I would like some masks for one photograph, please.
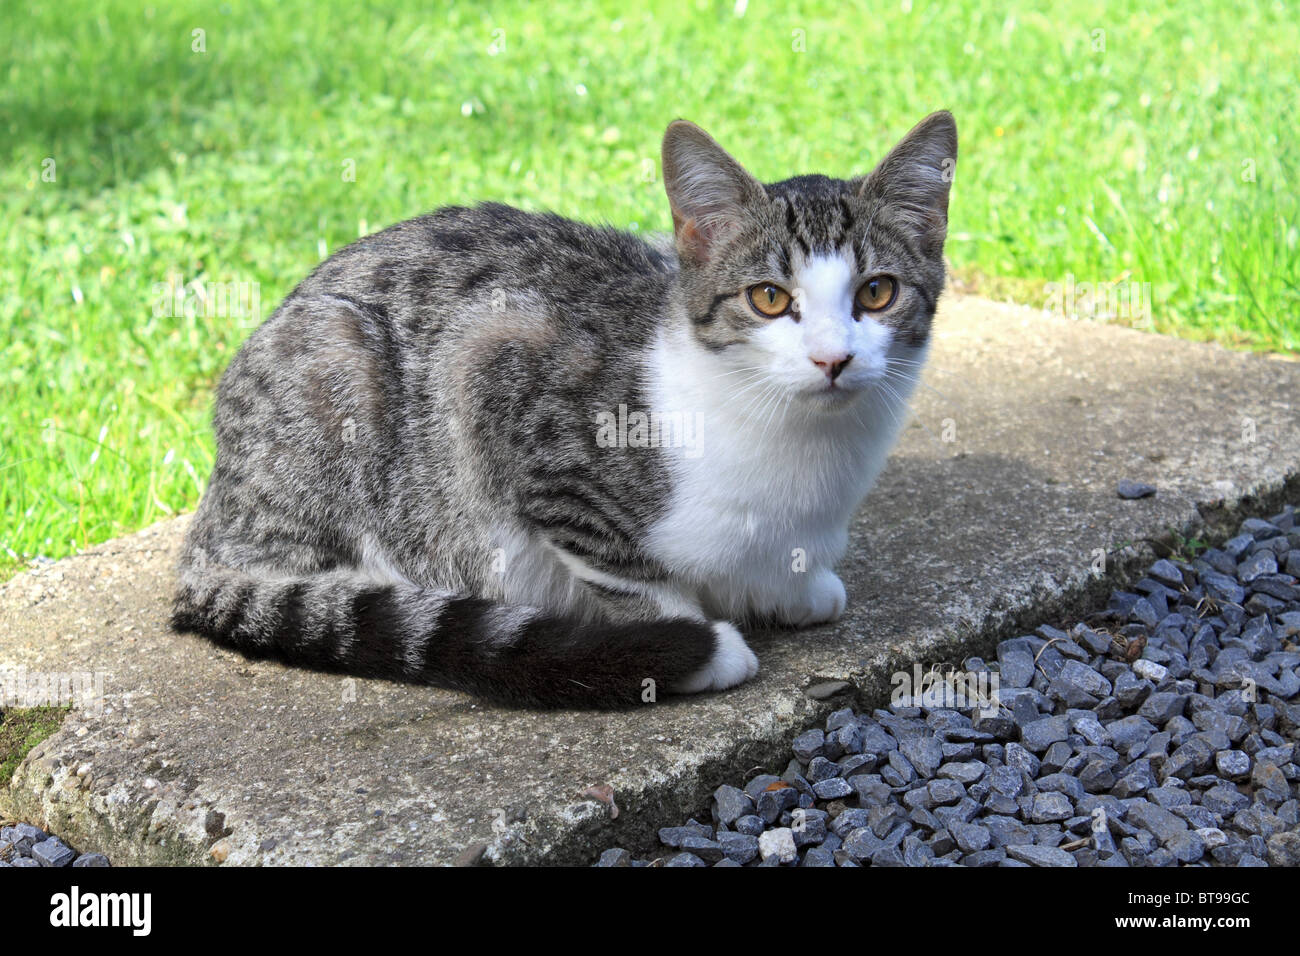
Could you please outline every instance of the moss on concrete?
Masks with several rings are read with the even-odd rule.
[[[70,708],[66,707],[42,706],[31,708],[16,708],[0,711],[0,786],[7,786],[19,764],[33,748],[59,729]]]

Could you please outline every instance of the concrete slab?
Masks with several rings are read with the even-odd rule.
[[[164,628],[174,556],[186,519],[159,525],[0,585],[0,666],[37,673],[102,672],[103,712],[76,709],[59,732],[33,751],[0,795],[0,811],[48,826],[80,849],[107,852],[115,863],[327,864],[438,863],[479,858],[504,863],[587,863],[604,845],[647,846],[655,827],[701,811],[718,782],[775,760],[794,733],[849,700],[868,707],[888,699],[892,672],[964,658],[1016,629],[1076,612],[1150,553],[1143,541],[1166,541],[1171,531],[1222,530],[1241,508],[1270,508],[1300,489],[1300,365],[1121,329],[1051,318],[1027,309],[959,297],[946,302],[917,414],[878,489],[856,520],[852,553],[842,571],[850,592],[849,614],[834,628],[754,636],[763,671],[756,683],[711,698],[665,701],[628,713],[536,713],[483,706],[457,694],[311,673],[244,659]],[[1155,484],[1155,498],[1121,501],[1114,490],[1121,477]],[[837,698],[815,701],[804,690],[825,680],[848,682]],[[582,792],[601,783],[612,786],[620,815]],[[1096,548],[1109,555],[1103,579],[1092,572]]]

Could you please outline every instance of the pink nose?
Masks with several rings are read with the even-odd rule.
[[[824,357],[810,356],[810,360],[827,374],[832,381],[838,378],[842,371],[850,363],[854,356],[850,354],[842,355]]]

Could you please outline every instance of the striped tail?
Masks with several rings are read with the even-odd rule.
[[[727,623],[678,619],[628,623],[580,623],[548,616],[543,611],[402,584],[378,583],[353,571],[337,570],[301,577],[259,577],[227,567],[183,565],[172,617],[172,628],[198,634],[252,657],[266,657],[324,670],[455,689],[507,704],[553,707],[619,707],[654,699],[653,692],[706,690],[737,683],[753,675],[758,665],[737,632]]]

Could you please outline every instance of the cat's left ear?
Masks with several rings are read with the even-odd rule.
[[[684,120],[676,120],[666,130],[662,148],[663,177],[671,208],[678,248],[685,255],[700,261],[707,260],[713,251],[746,217],[748,209],[766,201],[764,187],[699,126]]]
[[[859,180],[859,195],[882,202],[893,209],[900,224],[915,231],[930,252],[937,254],[941,251],[946,234],[948,201],[957,155],[957,129],[952,113],[939,110],[917,124],[871,173]]]

